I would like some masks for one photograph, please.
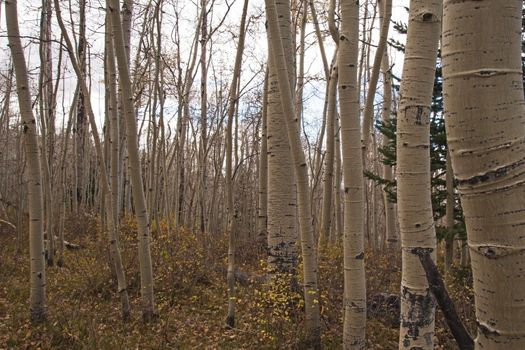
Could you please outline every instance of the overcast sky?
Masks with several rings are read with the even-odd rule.
[[[211,68],[228,83],[231,78],[230,72],[233,64],[236,40],[233,35],[237,33],[242,7],[242,0],[215,0],[215,9],[209,20],[212,26],[216,26],[224,15],[228,4],[234,3],[227,16],[221,31],[217,33],[213,46],[214,54]],[[88,0],[88,40],[91,57],[92,91],[92,103],[100,126],[103,120],[104,110],[103,60],[104,43],[103,39],[105,2],[101,0]],[[243,85],[251,80],[252,88],[259,88],[263,76],[253,79],[255,72],[259,71],[266,59],[266,39],[264,29],[264,0],[251,0],[248,15],[252,17],[250,24],[250,34],[246,42],[244,62]],[[163,10],[163,54],[175,53],[172,37],[176,11],[178,12],[183,46],[182,58],[186,62],[194,31],[198,10],[194,0],[165,0]],[[29,38],[38,38],[41,0],[19,1],[19,19],[23,41],[26,46],[26,59],[29,63],[32,81],[36,85],[39,63],[37,41]],[[325,85],[313,81],[305,86],[305,114],[313,130],[320,123]],[[308,78],[323,77],[323,69],[313,25],[307,24],[307,43],[311,44],[306,52],[305,69]],[[70,65],[65,62],[66,70],[59,91],[57,111],[59,118],[62,113],[62,103],[66,114],[77,82]],[[5,10],[2,6],[0,25],[0,72],[5,75],[8,69],[9,53],[5,29]],[[134,56],[142,19],[139,15],[148,1],[136,1],[133,31],[134,44],[131,59]],[[392,21],[406,21],[407,13],[404,6],[408,6],[408,0],[399,0],[394,2]],[[394,50],[389,50],[395,73],[400,76],[402,65],[402,55]],[[330,37],[326,37],[325,44],[329,61],[333,53],[334,46]],[[168,97],[172,104],[168,100],[167,108],[173,115],[176,108],[176,96]],[[69,20],[68,1],[62,1],[64,17]],[[58,41],[60,32],[54,18],[53,35]],[[72,0],[73,18],[76,22],[77,0]],[[390,36],[402,41],[405,37],[399,37],[391,27]],[[321,19],[325,10],[317,3],[318,14]],[[54,44],[54,59],[56,63],[58,45]],[[377,44],[377,30],[372,42]],[[326,23],[321,23],[321,27],[326,27]],[[210,92],[216,88],[212,84]],[[197,79],[195,89],[199,87]]]

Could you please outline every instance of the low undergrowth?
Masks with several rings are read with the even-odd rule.
[[[227,245],[225,237],[201,237],[185,230],[168,231],[165,221],[160,230],[153,229],[151,250],[155,277],[155,291],[158,319],[147,324],[142,323],[140,311],[140,278],[137,259],[136,226],[133,219],[125,218],[122,223],[120,241],[132,311],[131,321],[124,323],[120,320],[119,300],[108,260],[107,240],[96,218],[90,217],[83,226],[78,218],[68,219],[66,239],[82,246],[80,250],[66,251],[64,267],[53,266],[46,269],[49,319],[46,323],[31,327],[28,316],[29,277],[29,262],[27,237],[22,243],[22,251],[16,252],[15,235],[11,232],[0,232],[0,349],[167,349],[171,348],[222,349],[301,349],[303,304],[300,288],[292,288],[286,279],[277,279],[273,284],[267,284],[265,256],[261,249],[255,249],[250,237],[239,237],[238,255],[237,302],[236,328],[228,329],[225,324],[227,310],[226,283],[226,259]],[[366,255],[368,310],[367,335],[368,349],[397,349],[397,320],[398,306],[395,299],[399,289],[400,277],[400,255],[393,252],[368,251]],[[342,309],[343,275],[341,247],[335,246],[322,251],[319,258],[321,322],[323,347],[329,349],[341,348],[343,314]],[[448,281],[451,296],[457,303],[460,315],[472,330],[473,324],[473,300],[469,270],[455,270]],[[435,348],[454,349],[455,345],[438,311]]]

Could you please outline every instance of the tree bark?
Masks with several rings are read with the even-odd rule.
[[[327,88],[328,88],[328,105],[326,113],[327,122],[326,123],[326,144],[325,167],[321,219],[321,229],[319,235],[319,246],[322,247],[326,246],[330,233],[330,229],[332,221],[332,202],[333,182],[335,142],[335,120],[337,112],[336,102],[338,74],[337,67],[337,50],[336,52],[332,64],[330,77]]]
[[[279,69],[286,68],[278,66],[273,54],[270,52],[268,58],[269,79],[268,90],[267,142],[268,152],[268,263],[271,270],[278,273],[294,273],[298,260],[297,243],[298,239],[297,222],[297,206],[296,181],[294,177],[293,163],[287,131],[283,126],[283,120],[286,116],[283,112],[281,97],[281,87],[278,82]],[[286,67],[290,86],[294,80],[292,74],[293,68],[290,21],[290,8],[289,0],[276,2],[279,17],[280,37],[276,38],[272,37],[275,33],[268,31],[269,48],[272,47],[271,40],[282,41],[286,55]]]
[[[414,249],[423,248],[431,250],[435,260],[436,241],[430,189],[430,154],[429,150],[430,120],[430,111],[441,22],[442,0],[411,0],[405,56],[400,93],[400,102],[397,117],[397,187],[398,213],[401,237],[402,253],[401,314],[399,349],[433,349],[435,303],[430,292],[426,276],[417,256],[413,253]]]
[[[524,232],[525,208],[525,163],[523,159],[523,149],[525,145],[525,119],[521,51],[521,38],[522,0],[499,1],[491,0],[473,2],[445,0],[443,30],[443,61],[444,93],[447,139],[455,178],[465,217],[472,268],[478,333],[475,342],[475,349],[525,349],[525,274],[525,236]]]
[[[153,287],[153,274],[150,249],[150,227],[146,205],[139,154],[139,149],[137,135],[137,127],[133,110],[133,97],[131,89],[131,82],[127,65],[127,60],[120,16],[118,0],[109,0],[109,11],[110,11],[118,70],[123,97],[122,101],[125,119],[126,117],[127,148],[129,159],[129,167],[133,191],[133,198],[135,213],[137,219],[138,235],[139,258],[141,282],[142,316],[144,321],[148,321],[156,316]]]
[[[379,7],[380,19],[380,36],[374,59],[368,87],[364,109],[363,124],[363,159],[364,161],[370,139],[370,135],[373,131],[374,111],[374,102],[380,70],[386,49],[391,16],[392,12],[392,0],[377,0],[377,6]]]
[[[282,114],[286,127],[290,150],[292,156],[297,187],[297,193],[299,208],[299,223],[301,235],[301,245],[303,261],[303,275],[305,307],[305,318],[306,346],[316,349],[321,349],[319,298],[317,272],[317,265],[316,248],[314,239],[307,167],[299,133],[300,125],[294,109],[290,76],[286,62],[287,52],[284,48],[284,42],[280,27],[282,23],[278,21],[277,8],[275,0],[266,0],[266,12],[268,20],[269,32],[270,54],[277,69],[277,83],[280,94]],[[289,26],[285,25],[283,29],[287,30]]]
[[[267,215],[268,189],[268,158],[267,135],[268,93],[268,67],[266,71],[263,90],[263,103],[261,115],[261,144],[259,154],[259,163],[258,170],[259,168],[258,185],[258,205],[257,216],[258,240],[263,247],[267,248],[267,225],[268,219]]]
[[[388,52],[385,48],[383,55],[381,66],[383,77],[383,104],[381,113],[382,115],[382,122],[386,123],[390,122],[390,117],[392,109],[392,80]],[[399,242],[399,237],[396,226],[396,222],[395,203],[389,199],[387,192],[383,189],[383,198],[385,210],[385,235],[387,246],[394,249],[398,248]],[[387,181],[393,181],[393,170],[390,165],[384,164],[383,167],[383,178]],[[386,147],[391,140],[383,134],[382,141],[382,146]]]
[[[30,319],[32,323],[43,323],[47,318],[46,289],[46,281],[44,255],[43,224],[43,208],[42,183],[40,168],[40,159],[35,118],[32,111],[32,105],[26,63],[20,37],[18,22],[17,0],[5,0],[6,9],[5,13],[8,35],[8,39],[15,71],[17,92],[20,112],[22,120],[22,129],[24,137],[24,146],[27,164],[27,177],[29,213],[30,285]]]
[[[242,59],[244,47],[245,35],[245,27],[248,4],[248,0],[244,0],[243,11],[241,17],[241,22],[239,30],[239,36],[232,80],[230,87],[229,100],[228,117],[226,133],[226,186],[225,190],[227,198],[228,226],[228,260],[227,277],[228,299],[228,307],[227,326],[233,328],[235,324],[235,306],[236,302],[235,293],[235,248],[236,242],[238,214],[234,204],[234,194],[232,165],[232,126],[236,103],[239,96],[238,85],[240,78]]]
[[[338,57],[339,71],[339,79],[338,86],[340,106],[344,189],[344,312],[343,339],[343,349],[364,349],[366,345],[365,335],[366,315],[366,294],[364,262],[364,235],[363,166],[361,146],[361,128],[359,114],[359,85],[357,77],[359,29],[359,6],[357,2],[348,1],[341,4],[341,16],[342,20],[339,37],[339,53]]]
[[[453,261],[454,245],[454,236],[451,231],[454,229],[454,195],[453,172],[451,164],[450,156],[450,152],[447,150],[446,163],[446,189],[447,193],[446,200],[446,207],[445,222],[447,230],[448,231],[445,238],[445,248],[444,261],[445,273],[447,276],[450,272]]]

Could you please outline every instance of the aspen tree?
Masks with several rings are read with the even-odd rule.
[[[336,100],[337,90],[337,81],[338,77],[337,70],[337,50],[334,55],[334,59],[332,63],[331,71],[328,86],[328,105],[326,113],[326,144],[325,167],[325,171],[322,203],[321,224],[321,230],[319,236],[319,246],[324,247],[328,241],[332,219],[332,194],[333,190],[335,139],[335,120],[337,112]]]
[[[121,123],[118,112],[118,105],[117,82],[112,35],[110,31],[110,20],[108,15],[106,15],[106,25],[107,27],[105,35],[106,45],[106,53],[105,62],[108,70],[107,75],[109,95],[108,107],[110,136],[110,167],[111,203],[111,212],[113,216],[113,221],[117,230],[119,226],[119,194],[121,189],[119,185],[119,181],[121,162],[119,151],[120,147],[120,140],[121,134],[120,125]]]
[[[381,64],[381,69],[383,77],[383,104],[381,112],[382,122],[387,124],[390,120],[392,105],[392,80],[388,52],[385,47]],[[383,190],[383,198],[385,210],[385,238],[388,247],[397,248],[399,239],[396,227],[396,222],[395,203],[389,199],[388,193]],[[393,179],[393,170],[391,166],[387,164],[383,164],[383,178],[387,181],[391,182]],[[386,147],[390,141],[389,138],[383,135],[382,140],[382,147]],[[384,8],[380,4],[380,11]],[[381,17],[383,22],[385,18]]]
[[[335,208],[334,212],[336,225],[335,226],[335,233],[331,237],[331,241],[334,242],[341,238],[343,230],[343,214],[341,204],[342,163],[341,151],[340,128],[339,114],[336,109],[334,130],[335,146],[335,179],[334,184]],[[330,0],[328,11],[328,23],[329,29],[332,39],[336,45],[338,44],[339,32],[335,22],[335,14],[336,0]],[[335,107],[337,110],[337,105]]]
[[[296,82],[296,86],[295,101],[296,105],[295,109],[298,117],[300,121],[303,114],[303,96],[305,76],[304,68],[305,54],[305,41],[306,27],[308,14],[307,10],[308,6],[307,0],[303,0],[301,4],[302,9],[301,10],[300,35],[299,47],[298,52],[299,60],[297,77]],[[296,15],[299,17],[299,14]]]
[[[208,68],[207,63],[207,53],[208,37],[207,18],[208,12],[206,8],[207,4],[207,0],[201,0],[202,14],[202,20],[200,28],[201,32],[200,45],[201,43],[200,70],[201,74],[200,89],[200,113],[201,135],[199,149],[199,208],[200,212],[199,217],[200,231],[204,236],[207,225],[207,171],[207,155],[208,143],[207,126],[208,122],[207,115],[208,111],[207,104],[208,104],[207,81]]]
[[[234,205],[234,189],[232,185],[233,180],[232,165],[232,126],[236,103],[239,95],[238,84],[240,77],[241,68],[245,37],[245,27],[248,4],[248,0],[244,1],[243,9],[239,31],[239,36],[232,80],[230,87],[228,115],[226,134],[226,186],[225,190],[227,198],[228,226],[228,263],[227,276],[228,298],[228,311],[227,324],[231,329],[235,324],[235,247],[236,242],[238,213]]]
[[[111,16],[111,22],[113,30],[113,38],[115,46],[115,56],[116,56],[121,89],[123,97],[122,101],[124,113],[126,120],[126,134],[127,150],[129,158],[129,168],[133,191],[133,198],[138,227],[138,235],[139,259],[141,282],[142,312],[143,320],[148,321],[155,317],[155,307],[153,287],[153,275],[150,248],[150,227],[146,205],[139,154],[137,130],[133,108],[133,97],[131,89],[131,81],[127,64],[127,60],[120,16],[118,0],[109,0],[109,9]]]
[[[278,82],[278,70],[285,68],[278,66],[271,51],[268,58],[268,66],[269,72],[267,111],[268,186],[267,208],[268,252],[268,263],[272,272],[283,273],[293,273],[297,265],[298,256],[297,245],[298,238],[297,223],[297,208],[296,187],[294,175],[292,157],[286,128],[283,128],[283,110],[281,98],[281,88]],[[290,23],[290,5],[289,0],[276,2],[279,15],[280,38],[273,38],[274,33],[268,31],[269,49],[273,40],[281,40],[285,49],[286,68],[290,86],[294,80],[292,75],[293,69],[293,60]]]
[[[363,160],[364,160],[370,139],[370,135],[373,131],[372,128],[374,116],[374,102],[380,70],[386,49],[391,16],[392,12],[392,0],[377,0],[377,6],[379,7],[380,19],[380,36],[377,48],[375,53],[374,60],[370,77],[369,82],[364,109],[363,124]]]
[[[125,125],[126,121],[123,117],[122,96],[122,92],[119,85],[117,86],[118,96],[117,105],[119,126],[118,135],[119,139],[112,141],[114,147],[118,147],[117,173],[117,177],[116,181],[118,189],[114,195],[117,200],[117,212],[118,218],[120,218],[120,214],[124,209],[124,188],[125,180],[124,175],[125,171],[124,169],[127,158],[125,155],[126,150],[125,139],[126,138]],[[121,10],[123,35],[124,39],[124,44],[126,49],[127,67],[130,68],[130,49],[131,31],[134,2],[133,0],[123,0]],[[144,13],[144,19],[149,12],[149,6]],[[139,42],[143,40],[144,33],[142,30]],[[141,51],[142,50],[137,50],[137,59]],[[116,224],[118,227],[119,223],[117,220]]]
[[[54,263],[55,248],[54,219],[53,210],[54,204],[52,167],[54,135],[55,131],[54,123],[55,123],[53,102],[54,100],[52,70],[51,41],[51,23],[52,13],[50,0],[43,0],[42,5],[40,25],[40,32],[39,55],[41,61],[39,79],[39,91],[40,98],[38,99],[42,145],[41,149],[44,189],[44,208],[46,220],[45,225],[45,232],[47,232],[46,247],[46,254],[47,264],[51,267]]]
[[[498,1],[490,0],[473,2],[445,0],[443,26],[443,56],[444,95],[447,139],[455,178],[465,218],[472,266],[477,327],[476,350],[525,349],[525,242],[524,225],[525,191],[525,165],[523,153],[525,145],[525,119],[521,51],[521,27],[523,1],[517,0]]]
[[[24,146],[27,164],[27,177],[29,212],[29,231],[30,269],[30,318],[32,323],[41,323],[47,319],[46,291],[46,280],[44,256],[43,225],[43,208],[42,183],[40,168],[40,159],[37,136],[36,121],[33,115],[27,69],[19,32],[17,4],[17,0],[5,0],[5,11],[8,39],[15,71],[17,92],[20,112],[22,121],[22,129],[24,137]]]
[[[342,164],[340,132],[340,128],[339,115],[336,115],[335,120],[335,179],[333,187],[335,200],[334,202],[335,208],[334,212],[335,216],[335,231],[333,235],[331,235],[331,242],[334,243],[340,240],[344,229],[343,226],[343,215],[341,201],[341,194],[342,172]]]
[[[336,5],[336,0],[330,0],[329,2],[328,15],[328,23],[329,31],[333,41],[337,44],[339,40],[339,31],[336,25],[335,19]]]
[[[88,126],[88,120],[86,119],[85,100],[85,96],[84,92],[81,88],[79,91],[79,98],[77,99],[76,120],[74,131],[76,135],[75,140],[75,167],[76,175],[74,179],[75,183],[75,188],[74,192],[76,197],[74,201],[75,212],[78,213],[79,205],[83,205],[86,200],[86,180],[84,175],[86,162],[86,138]],[[79,0],[79,24],[78,33],[77,56],[79,61],[79,65],[84,79],[86,78],[86,50],[87,46],[86,39],[86,0]]]
[[[284,41],[280,29],[280,24],[277,13],[278,8],[275,0],[265,0],[269,31],[270,55],[277,68],[277,82],[281,98],[282,114],[286,127],[297,186],[297,193],[299,208],[299,223],[301,235],[301,245],[303,261],[303,270],[305,309],[305,326],[307,346],[317,349],[321,348],[319,297],[317,275],[317,265],[316,248],[314,240],[311,207],[308,184],[308,176],[306,162],[299,134],[300,126],[294,109],[291,86],[286,61],[286,52],[284,48]],[[285,30],[290,27],[284,25]]]
[[[259,156],[259,164],[258,168],[259,172],[258,177],[258,208],[257,213],[258,241],[262,243],[265,248],[267,245],[267,208],[268,186],[268,169],[267,126],[267,114],[268,80],[268,67],[265,74],[263,90],[263,104],[261,114],[261,142]]]
[[[451,152],[447,151],[446,158],[446,189],[447,193],[446,198],[446,205],[445,224],[448,231],[445,240],[445,250],[444,259],[445,273],[449,275],[452,266],[454,249],[454,237],[450,231],[454,229],[454,195],[453,172],[451,164],[450,153]]]
[[[399,349],[433,349],[435,303],[430,291],[425,273],[415,252],[416,249],[428,249],[435,260],[436,240],[430,189],[430,107],[434,83],[435,69],[440,31],[442,7],[442,0],[411,0],[410,7],[407,39],[400,93],[400,99],[397,117],[397,186],[398,214],[401,238],[402,254],[401,307]]]
[[[338,89],[340,105],[344,193],[344,236],[343,240],[344,254],[344,306],[343,349],[364,349],[366,345],[365,335],[366,313],[366,294],[364,260],[364,235],[363,186],[364,182],[361,143],[361,130],[359,114],[359,91],[357,75],[359,27],[359,3],[352,1],[346,1],[341,4],[341,26],[339,36],[339,51],[338,55],[339,73]]]

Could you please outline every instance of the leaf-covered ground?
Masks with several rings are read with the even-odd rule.
[[[66,225],[66,239],[82,246],[80,250],[66,251],[64,267],[53,266],[46,269],[49,321],[39,326],[31,326],[28,319],[29,277],[29,262],[27,237],[21,243],[22,249],[16,253],[16,233],[11,229],[0,227],[0,349],[296,349],[302,349],[302,298],[300,292],[293,292],[286,283],[266,284],[264,252],[241,235],[238,240],[237,327],[231,330],[225,327],[227,306],[225,281],[226,271],[226,241],[224,237],[211,237],[205,247],[200,236],[183,230],[168,235],[165,225],[161,231],[154,230],[151,249],[155,276],[155,294],[159,318],[144,325],[140,312],[140,279],[138,268],[135,223],[128,219],[123,221],[120,239],[132,310],[132,319],[127,324],[121,321],[116,286],[108,263],[107,240],[94,216],[69,218]],[[392,252],[380,252],[369,250],[366,257],[367,275],[367,291],[369,302],[367,333],[369,349],[397,349],[397,301],[393,295],[398,294],[400,279],[400,255]],[[320,278],[323,346],[327,349],[341,349],[342,329],[342,292],[343,288],[342,251],[341,247],[332,247],[320,253]],[[474,320],[472,292],[468,270],[455,269],[452,277],[447,281],[461,316],[472,330]],[[457,349],[439,312],[437,313],[436,349]]]

